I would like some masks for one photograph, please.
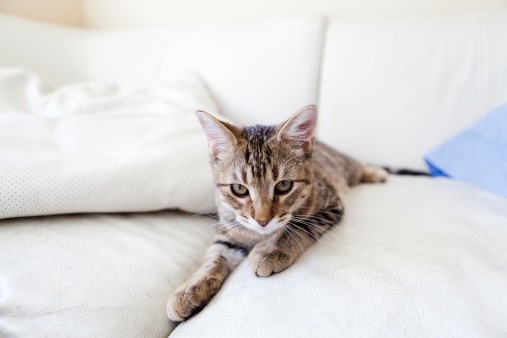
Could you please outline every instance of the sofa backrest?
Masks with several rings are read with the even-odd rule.
[[[85,71],[85,43],[86,31],[79,29],[37,22],[0,13],[0,67],[23,67],[41,73],[44,77],[56,84],[68,83],[85,80],[86,76]]]
[[[0,66],[19,66],[37,71],[59,83],[82,81],[108,82],[121,80],[150,82],[163,81],[184,70],[195,70],[208,82],[223,114],[242,124],[279,122],[301,106],[318,103],[320,112],[318,138],[365,162],[424,169],[423,156],[435,146],[480,118],[486,112],[507,100],[507,10],[497,10],[441,16],[359,20],[341,19],[325,20],[316,18],[282,19],[241,23],[194,25],[173,25],[157,28],[126,30],[86,30],[55,26],[0,15]]]
[[[304,15],[318,15],[332,18],[389,17],[395,16],[428,15],[451,13],[458,11],[503,8],[507,5],[505,0],[440,0],[436,1],[406,0],[260,0],[186,0],[182,1],[150,0],[82,0],[84,25],[88,27],[113,28],[139,27],[172,23],[206,22],[242,21],[265,17],[297,16]],[[36,0],[46,2],[52,2],[47,0]]]
[[[423,156],[434,147],[479,119],[488,111],[503,103],[507,103],[507,10],[469,12],[455,15],[377,20],[331,20],[327,30],[323,55],[319,102],[320,112],[320,138],[330,144],[367,162],[397,166],[424,169]]]
[[[173,25],[156,28],[129,30],[84,30],[61,27],[0,15],[0,44],[6,48],[0,55],[0,66],[19,66],[37,71],[59,83],[82,81],[126,81],[161,82],[183,71],[195,71],[205,79],[214,95],[223,114],[241,123],[268,123],[279,122],[303,106],[316,103],[322,42],[325,21],[321,18],[297,18],[268,20],[245,23],[196,25]]]

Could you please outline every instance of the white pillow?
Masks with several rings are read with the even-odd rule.
[[[22,69],[0,68],[0,177],[0,218],[55,214],[90,212],[129,212],[177,209],[193,212],[210,212],[215,210],[212,177],[208,162],[207,143],[194,114],[198,108],[216,113],[217,107],[205,85],[197,76],[188,74],[170,84],[148,85],[126,83],[104,84],[80,83],[53,88],[36,75]]]

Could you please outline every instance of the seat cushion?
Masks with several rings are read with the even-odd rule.
[[[83,215],[25,218],[0,221],[0,337],[167,337],[173,326],[166,316],[166,301],[172,291],[197,267],[211,238],[213,219],[169,212],[158,212],[149,214]]]
[[[447,179],[391,177],[386,185],[362,185],[352,189],[345,199],[346,212],[343,222],[312,247],[288,270],[267,278],[256,277],[245,263],[240,265],[227,281],[221,291],[201,313],[181,325],[173,332],[172,337],[198,337],[204,331],[207,337],[330,337],[334,336],[353,337],[405,336],[416,337],[445,336],[500,336],[507,332],[507,219],[507,200],[464,183]]]

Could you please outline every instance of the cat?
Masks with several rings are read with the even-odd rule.
[[[173,321],[184,321],[201,310],[220,289],[228,275],[248,256],[250,269],[259,277],[266,277],[284,270],[293,264],[303,252],[340,221],[345,211],[340,196],[351,187],[361,182],[377,183],[386,181],[388,174],[384,169],[364,165],[315,140],[315,133],[317,122],[317,110],[315,106],[307,106],[298,111],[284,123],[274,126],[264,126],[258,125],[242,128],[221,121],[206,112],[198,111],[197,117],[208,140],[211,166],[216,187],[216,203],[220,222],[212,245],[207,249],[203,265],[169,298],[167,306],[168,317]]]

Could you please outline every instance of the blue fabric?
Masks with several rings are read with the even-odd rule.
[[[493,192],[507,198],[507,104],[491,112],[473,126],[447,141],[427,155],[425,159],[430,171],[433,176],[446,176],[465,181],[477,186]]]

